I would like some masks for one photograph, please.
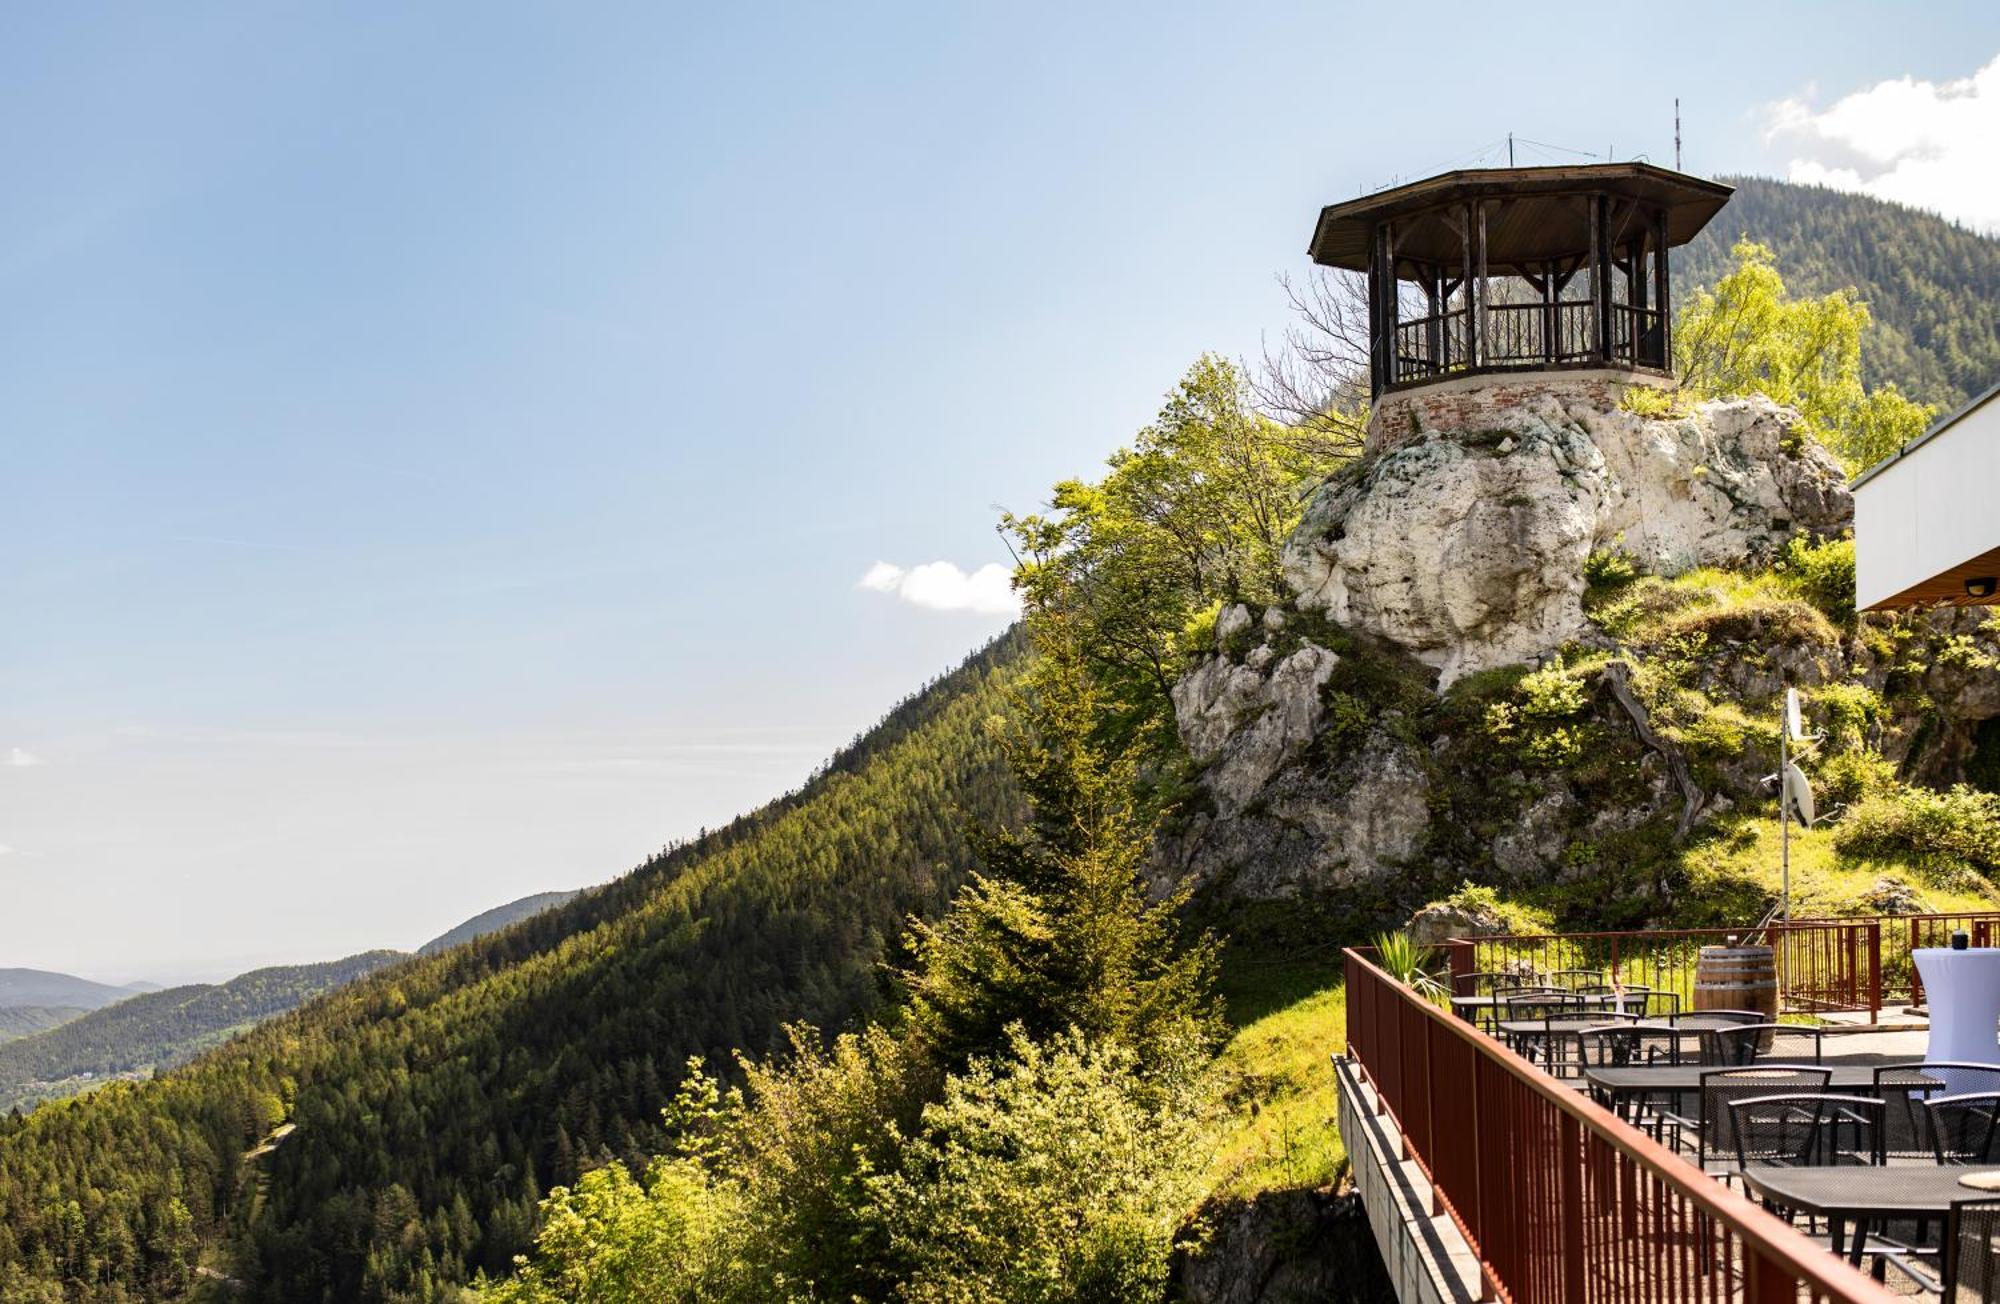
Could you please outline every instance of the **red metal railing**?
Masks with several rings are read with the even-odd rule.
[[[1881,1286],[1601,1107],[1557,1082],[1474,1027],[1424,999],[1352,949],[1345,952],[1348,1054],[1361,1066],[1447,1213],[1464,1233],[1496,1297],[1519,1304],[1627,1304],[1632,1301],[1879,1303],[1893,1298]]]
[[[1641,984],[1680,995],[1683,1006],[1691,1006],[1700,949],[1756,939],[1772,945],[1783,1009],[1789,1012],[1866,1012],[1875,1019],[1884,1004],[1883,919],[1864,919],[1774,921],[1762,930],[1697,929],[1485,937],[1456,940],[1448,944],[1451,972],[1460,981],[1471,973],[1513,969],[1552,973],[1567,969],[1600,969],[1623,985]]]
[[[1886,994],[1892,998],[1905,998],[1911,1005],[1923,1002],[1922,981],[1910,957],[1910,951],[1927,947],[1948,947],[1952,933],[1961,929],[1968,932],[1971,946],[1984,947],[1993,945],[1995,936],[2000,934],[2000,914],[1988,911],[1898,916],[1885,920],[1883,964]]]

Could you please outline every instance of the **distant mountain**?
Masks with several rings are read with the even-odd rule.
[[[122,985],[125,990],[136,993],[154,992],[165,990],[165,984],[144,980],[139,980]]]
[[[52,1028],[88,1013],[86,1009],[79,1007],[16,1006],[0,1008],[0,1043]]]
[[[1737,192],[1707,230],[1674,258],[1676,294],[1683,296],[1696,285],[1711,284],[1727,269],[1729,247],[1743,236],[1772,247],[1789,291],[1817,295],[1852,287],[1869,304],[1876,324],[1863,349],[1864,372],[1870,385],[1891,380],[1913,397],[1949,408],[2000,381],[2000,241],[1921,211],[1851,193],[1754,177],[1723,177]]]
[[[195,984],[136,995],[35,1033],[0,1044],[0,1110],[72,1093],[114,1076],[142,1076],[182,1062],[265,1019],[407,957],[401,952],[380,949],[328,963],[258,969],[219,985]]]
[[[134,989],[99,983],[65,974],[24,968],[0,969],[0,1007],[64,1007],[94,1010],[131,997]]]
[[[569,901],[579,893],[575,891],[551,891],[525,897],[483,912],[423,944],[416,953],[426,956],[472,940]]]

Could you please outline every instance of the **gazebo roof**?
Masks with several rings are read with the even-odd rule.
[[[1493,275],[1583,253],[1590,245],[1587,197],[1596,192],[1665,212],[1668,245],[1680,246],[1698,234],[1734,193],[1731,187],[1639,161],[1571,166],[1458,170],[1323,208],[1308,251],[1316,263],[1365,272],[1369,266],[1372,228],[1386,219],[1397,219],[1396,257],[1452,267],[1463,261],[1462,235],[1447,215],[1453,206],[1476,200],[1497,201],[1487,215],[1487,267]]]

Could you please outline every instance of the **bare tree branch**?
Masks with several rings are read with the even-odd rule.
[[[1254,371],[1249,382],[1259,407],[1297,433],[1303,449],[1328,454],[1349,454],[1359,450],[1365,431],[1369,394],[1370,321],[1365,283],[1359,275],[1318,270],[1301,282],[1281,273],[1279,277],[1295,319],[1275,345],[1266,340],[1261,368]]]

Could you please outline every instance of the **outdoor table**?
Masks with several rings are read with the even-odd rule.
[[[1730,1067],[1765,1068],[1782,1063],[1775,1061],[1744,1066],[1725,1066],[1688,1063],[1587,1069],[1582,1075],[1592,1095],[1622,1113],[1626,1101],[1654,1096],[1691,1094],[1700,1091],[1702,1075]],[[1880,1062],[1830,1062],[1806,1066],[1830,1070],[1827,1093],[1837,1094],[1874,1093],[1875,1071],[1889,1063],[1908,1063],[1888,1060]],[[1901,1091],[1915,1089],[1912,1085],[1898,1084]]]
[[[1600,1011],[1597,1015],[1587,1012],[1574,1015],[1561,1015],[1549,1020],[1538,1019],[1500,1020],[1495,1026],[1502,1036],[1527,1036],[1545,1033],[1574,1033],[1598,1028],[1639,1029],[1654,1031],[1673,1031],[1691,1034],[1690,1041],[1700,1032],[1742,1026],[1741,1021],[1717,1017],[1707,1018],[1697,1014],[1681,1016],[1677,1019],[1651,1018],[1632,1021],[1606,1021]]]
[[[1865,1226],[1869,1221],[1944,1219],[1952,1202],[1989,1194],[1961,1185],[1959,1178],[1982,1169],[1970,1167],[1926,1165],[1796,1167],[1752,1164],[1739,1171],[1747,1187],[1773,1205],[1827,1220],[1833,1252],[1860,1266],[1866,1242]],[[1851,1249],[1847,1244],[1847,1223],[1859,1222]]]
[[[1929,1041],[1926,1059],[2000,1065],[2000,1036],[1996,1036],[1996,1025],[2000,1025],[2000,948],[1980,948],[1957,951],[1945,948],[1915,948],[1911,953],[1922,979],[1929,1012]],[[1945,1072],[1947,1091],[1975,1090],[1981,1084],[1952,1082],[1949,1071]]]
[[[1496,1026],[1501,1035],[1515,1037],[1572,1033],[1601,1028],[1629,1028],[1636,1025],[1628,1021],[1606,1021],[1601,1014],[1595,1017],[1584,1014],[1575,1016],[1560,1016],[1548,1019],[1501,1020]]]

